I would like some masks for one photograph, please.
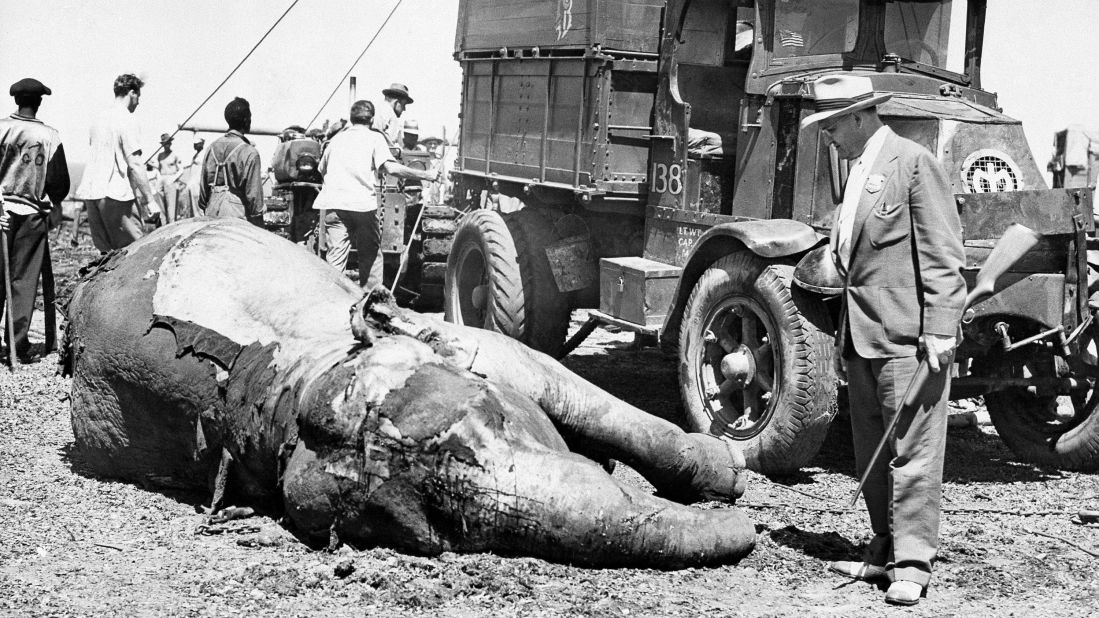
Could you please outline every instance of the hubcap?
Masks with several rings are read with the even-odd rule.
[[[483,328],[487,328],[488,302],[489,291],[488,270],[484,254],[476,244],[468,244],[463,250],[459,257],[455,280],[458,308],[462,324]]]
[[[697,383],[701,392],[703,403],[712,420],[711,433],[741,439],[746,439],[760,433],[772,414],[774,389],[780,367],[775,358],[775,351],[772,341],[777,331],[764,309],[754,299],[734,295],[713,306],[704,321],[703,343],[700,349]]]

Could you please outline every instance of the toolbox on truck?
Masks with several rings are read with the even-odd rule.
[[[671,265],[639,257],[617,257],[600,259],[600,312],[633,323],[657,328],[662,324],[673,297],[682,269]]]

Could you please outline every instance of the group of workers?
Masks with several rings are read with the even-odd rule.
[[[206,148],[203,140],[196,141],[189,163],[172,151],[172,135],[162,134],[155,166],[145,164],[133,115],[139,104],[144,82],[134,74],[122,74],[113,83],[114,103],[91,124],[88,161],[74,197],[84,203],[93,246],[103,253],[123,248],[143,236],[146,222],[167,223],[194,215],[241,218],[261,227],[265,210],[260,155],[248,137],[252,119],[249,102],[237,96],[223,109],[228,131]],[[61,202],[69,195],[70,181],[64,149],[57,131],[36,118],[43,99],[53,91],[34,78],[23,79],[11,85],[9,92],[18,110],[0,122],[0,187],[3,199],[0,216],[7,251],[0,252],[6,282],[0,289],[0,306],[5,303],[10,286],[10,313],[15,335],[5,338],[7,355],[13,351],[22,364],[35,362],[41,355],[32,351],[28,335],[42,268],[48,256],[47,231],[60,220]],[[356,101],[351,108],[349,126],[328,141],[319,166],[325,181],[313,208],[332,212],[346,232],[342,244],[345,264],[349,246],[357,250],[361,284],[369,287],[381,282],[380,237],[376,186],[382,173],[437,183],[443,172],[415,170],[396,163],[389,146],[415,140],[418,128],[399,119],[412,100],[406,85],[394,84],[382,92],[386,101],[377,117],[371,101]],[[329,259],[339,261],[339,251]]]
[[[915,605],[928,588],[937,547],[950,372],[966,290],[961,226],[946,173],[933,154],[883,125],[875,108],[890,95],[875,95],[869,77],[843,75],[822,77],[813,84],[818,112],[802,120],[803,127],[816,126],[853,165],[831,231],[832,258],[845,287],[836,341],[837,373],[848,380],[856,465],[860,474],[870,468],[864,496],[874,535],[860,560],[832,562],[831,569],[851,578],[889,581],[886,602]],[[69,181],[59,133],[35,118],[42,99],[51,90],[32,78],[11,85],[18,111],[0,122],[0,183],[6,208],[0,219],[8,244],[15,340],[7,344],[20,358],[31,360],[27,333],[46,242],[49,214],[68,193]],[[384,91],[387,104],[376,108],[370,101],[358,100],[350,107],[350,124],[329,140],[318,165],[325,180],[313,207],[335,213],[359,255],[360,278],[366,288],[381,281],[376,186],[380,174],[437,182],[441,173],[416,170],[397,163],[390,149],[401,131],[397,119],[412,100],[406,87],[396,84]],[[91,129],[91,158],[76,197],[86,200],[94,243],[103,251],[125,246],[142,235],[138,209],[153,200],[129,114],[137,107],[143,83],[136,76],[123,74],[114,83],[116,103]],[[224,109],[229,131],[212,144],[202,164],[198,209],[212,215],[238,217],[260,225],[263,212],[259,155],[246,137],[252,119],[247,101],[237,98]],[[920,349],[934,376],[922,392],[919,409],[889,439],[888,457],[872,461],[875,447],[883,438],[917,366]]]

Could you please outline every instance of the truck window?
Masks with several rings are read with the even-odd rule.
[[[853,51],[857,37],[859,16],[859,0],[777,0],[775,7],[775,24],[773,48],[775,58],[785,58],[797,56],[837,54]]]
[[[947,69],[948,42],[951,29],[952,0],[889,1],[886,6],[884,36],[887,52],[896,54],[905,59]]]

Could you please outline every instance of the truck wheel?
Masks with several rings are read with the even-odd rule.
[[[505,216],[505,221],[512,235],[519,260],[525,315],[525,327],[521,336],[516,337],[528,346],[554,357],[559,356],[566,338],[571,312],[568,295],[560,292],[555,281],[546,252],[546,247],[559,239],[554,226],[555,219],[563,215],[558,211],[542,208],[528,207]]]
[[[836,411],[836,380],[832,363],[833,343],[831,321],[822,300],[791,286],[793,265],[771,263],[747,251],[722,258],[704,272],[690,295],[681,324],[679,340],[679,379],[689,429],[731,439],[743,450],[749,468],[765,474],[782,474],[796,471],[814,457],[826,435],[827,428]]]
[[[1041,395],[1020,387],[985,394],[985,403],[997,432],[1008,447],[1022,460],[1066,470],[1093,471],[1099,469],[1099,413],[1095,412],[1099,404],[1099,396],[1094,379],[1077,376],[1086,386],[1068,396]],[[1017,375],[1034,375],[1049,374],[1050,361],[1046,354],[1046,362],[1036,363],[1034,356],[1017,364],[1013,373]],[[1081,355],[1087,364],[1096,369],[1095,327],[1086,332]]]
[[[447,262],[444,290],[445,294],[444,307],[446,321],[496,331],[518,339],[523,335],[526,323],[522,280],[515,246],[510,232],[499,214],[489,210],[474,210],[467,214],[459,223]]]

